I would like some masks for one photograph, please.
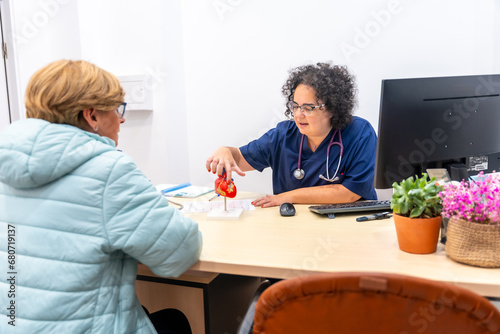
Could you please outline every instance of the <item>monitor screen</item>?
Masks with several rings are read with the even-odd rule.
[[[420,174],[430,168],[460,168],[468,176],[483,172],[500,171],[500,75],[476,75],[471,76],[400,79],[383,80],[380,106],[377,157],[375,172],[375,187],[379,189],[391,188],[393,182],[399,182],[407,177]]]

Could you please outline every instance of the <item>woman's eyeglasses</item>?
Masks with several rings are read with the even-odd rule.
[[[120,104],[116,110],[116,112],[120,119],[123,118],[123,117],[125,113],[127,103],[125,102],[124,102]]]
[[[292,112],[292,116],[299,108],[305,116],[311,116],[316,108],[320,108],[326,105],[324,104],[318,105],[316,106],[304,104],[305,105],[300,106],[296,103],[292,101],[291,101],[287,103],[287,105],[288,109]]]

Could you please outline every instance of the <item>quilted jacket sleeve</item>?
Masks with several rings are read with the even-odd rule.
[[[199,259],[202,245],[202,238],[197,223],[180,213],[178,209],[168,206],[168,201],[160,194],[156,190],[131,159],[124,155],[117,160],[111,170],[105,188],[103,200],[103,219],[109,242],[110,251],[121,250],[127,254],[150,267],[155,274],[166,277],[177,277],[185,271]]]

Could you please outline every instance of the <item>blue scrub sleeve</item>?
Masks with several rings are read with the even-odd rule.
[[[239,148],[242,155],[249,164],[255,169],[261,172],[266,168],[273,166],[273,157],[276,154],[273,154],[282,140],[283,136],[281,136],[278,128],[273,128],[259,138]]]

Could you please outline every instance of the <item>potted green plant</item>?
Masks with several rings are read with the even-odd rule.
[[[447,226],[447,238],[445,248],[449,257],[458,262],[484,267],[500,267],[500,174],[494,174],[484,175],[480,173],[475,181],[463,181],[458,184],[446,184],[440,195],[443,205],[442,214],[445,219],[449,219]]]
[[[399,183],[393,182],[393,194],[391,200],[391,207],[393,212],[399,247],[403,251],[418,254],[425,254],[432,253],[436,251],[442,219],[441,215],[442,203],[439,193],[444,189],[439,185],[434,177],[429,180],[427,174],[423,173],[421,179],[417,176],[407,178]]]

